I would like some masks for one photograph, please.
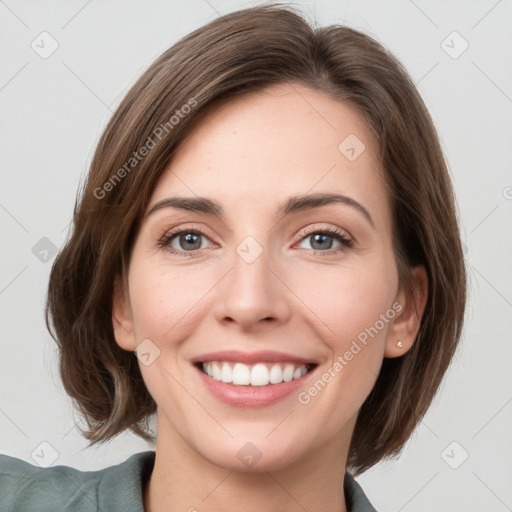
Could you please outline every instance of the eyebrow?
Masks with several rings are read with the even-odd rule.
[[[277,211],[279,215],[283,216],[306,210],[336,203],[340,203],[352,207],[364,216],[371,226],[375,229],[375,224],[368,210],[357,201],[347,196],[341,194],[325,193],[316,193],[307,195],[297,195],[289,197],[285,202],[281,204]],[[170,197],[157,202],[144,217],[147,217],[155,212],[164,208],[174,208],[208,214],[219,218],[223,218],[224,212],[222,206],[217,202],[208,198],[198,197]]]

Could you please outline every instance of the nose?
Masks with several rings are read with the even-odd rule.
[[[242,330],[247,331],[262,329],[265,325],[279,326],[286,322],[290,315],[290,293],[283,281],[279,276],[279,265],[273,262],[265,250],[254,261],[235,254],[231,271],[226,275],[217,291],[215,299],[215,316],[219,322],[236,325]]]

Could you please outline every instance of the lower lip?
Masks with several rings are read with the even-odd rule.
[[[244,408],[253,407],[262,407],[274,404],[299,391],[304,385],[305,380],[314,372],[316,368],[314,368],[300,378],[287,382],[283,382],[279,384],[271,384],[264,386],[238,386],[213,379],[196,367],[202,380],[211,393],[219,400],[232,406]]]

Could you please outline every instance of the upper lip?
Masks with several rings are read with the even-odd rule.
[[[272,351],[267,351],[245,352],[234,350],[226,350],[222,351],[210,352],[193,358],[192,363],[201,363],[215,361],[221,361],[238,362],[246,364],[253,364],[261,362],[288,362],[302,365],[303,364],[317,364],[314,360],[304,358],[282,352]]]

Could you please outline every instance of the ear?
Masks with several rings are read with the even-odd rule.
[[[128,283],[119,275],[115,277],[114,286],[112,308],[112,317],[114,336],[117,344],[122,348],[128,351],[133,351],[136,347],[132,312],[129,298]]]
[[[411,269],[413,280],[413,293],[411,298],[407,297],[404,290],[401,290],[397,297],[395,304],[403,306],[400,309],[393,307],[398,313],[396,317],[391,321],[387,334],[384,356],[389,358],[400,357],[410,350],[413,345],[420,327],[428,296],[428,279],[426,271],[422,265]]]

